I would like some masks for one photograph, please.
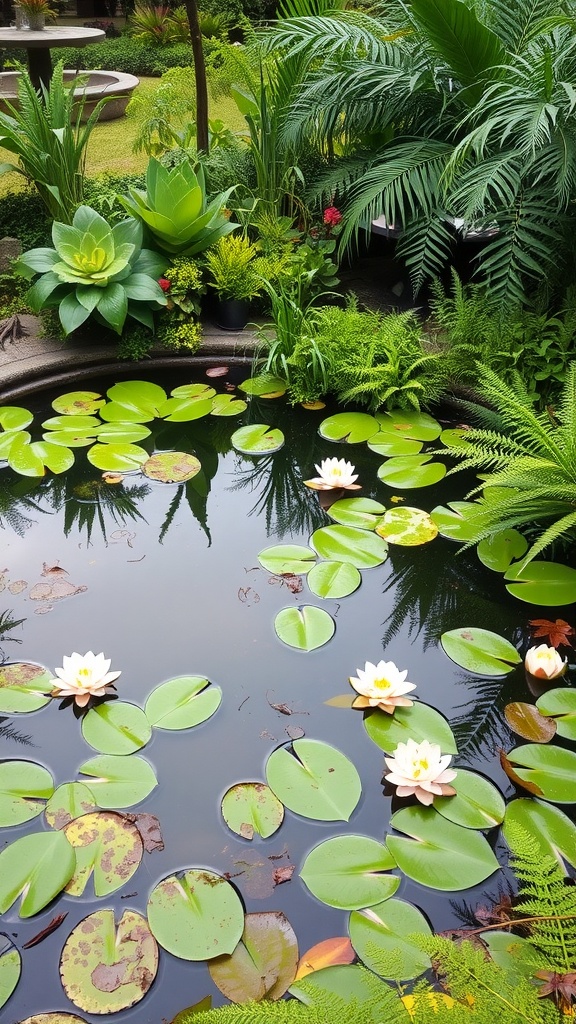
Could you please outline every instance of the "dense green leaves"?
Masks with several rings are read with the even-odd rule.
[[[298,739],[289,747],[279,747],[270,756],[266,764],[266,776],[269,787],[287,808],[305,817],[325,821],[348,821],[359,800],[361,792],[361,783],[357,770],[347,757],[331,745],[316,740]]]

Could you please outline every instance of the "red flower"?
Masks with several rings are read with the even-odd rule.
[[[324,210],[323,219],[323,223],[332,227],[336,226],[342,221],[343,217],[342,213],[335,207],[331,206]]]
[[[163,291],[168,292],[171,286],[171,282],[167,279],[162,277],[157,281]]]

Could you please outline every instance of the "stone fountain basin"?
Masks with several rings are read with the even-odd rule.
[[[86,72],[78,72],[70,70],[64,72],[65,81],[72,84],[78,78],[83,79],[83,84],[74,89],[76,96],[86,95],[86,101],[83,113],[83,121],[89,116],[100,99],[104,97],[111,97],[102,109],[99,119],[103,121],[117,119],[123,115],[132,93],[139,83],[137,76],[106,70],[98,70]],[[17,84],[20,72],[10,71],[0,73],[0,111],[8,113],[6,101],[18,107]]]

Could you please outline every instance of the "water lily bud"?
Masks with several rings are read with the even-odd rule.
[[[545,644],[532,647],[528,650],[525,659],[525,665],[526,671],[536,678],[547,680],[551,680],[556,679],[563,675],[567,666],[567,661],[563,659],[556,649]]]

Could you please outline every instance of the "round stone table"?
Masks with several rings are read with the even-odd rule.
[[[102,41],[105,37],[105,32],[99,29],[71,26],[49,26],[39,31],[17,28],[0,28],[0,48],[11,49],[26,49],[30,78],[35,88],[39,90],[41,83],[49,85],[52,73],[50,49],[67,46],[74,47],[81,47]]]

